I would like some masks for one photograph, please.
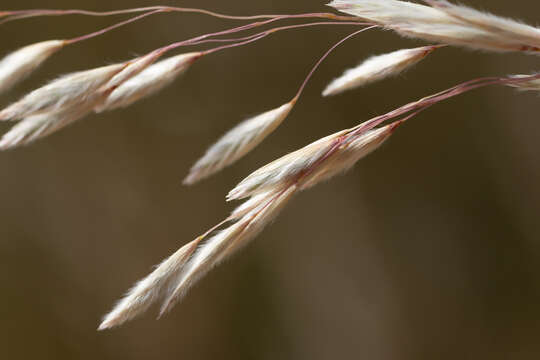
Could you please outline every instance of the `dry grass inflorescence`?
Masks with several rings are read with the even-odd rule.
[[[489,52],[517,52],[527,55],[540,55],[540,29],[517,21],[496,16],[442,0],[415,2],[392,0],[336,0],[328,4],[340,13],[311,13],[288,15],[231,16],[200,9],[157,6],[102,12],[79,10],[33,10],[0,12],[0,24],[31,17],[64,16],[75,14],[90,16],[117,16],[133,14],[131,18],[95,32],[70,39],[50,40],[28,45],[5,56],[0,62],[0,92],[5,92],[22,81],[53,55],[69,45],[82,42],[152,15],[167,12],[194,12],[231,20],[252,21],[247,24],[173,43],[127,61],[64,75],[33,91],[0,111],[0,121],[18,121],[0,140],[0,149],[5,150],[32,143],[87,115],[128,106],[163,89],[191,67],[202,57],[258,41],[278,31],[287,31],[305,27],[346,25],[357,28],[322,55],[290,98],[279,100],[277,106],[241,122],[216,141],[193,166],[184,180],[184,184],[192,185],[235,163],[257,146],[289,117],[314,72],[333,50],[350,38],[368,30],[382,29],[391,30],[401,35],[428,41],[428,45],[372,56],[332,81],[322,92],[322,96],[332,96],[406,71],[435,51],[444,51],[444,46],[460,46]],[[226,219],[182,247],[156,267],[154,271],[135,285],[104,318],[99,330],[115,327],[143,313],[155,302],[162,301],[160,316],[170,310],[202,276],[256,237],[292,198],[297,193],[349,169],[359,160],[378,148],[403,124],[425,109],[443,100],[489,85],[511,86],[521,90],[540,91],[540,74],[515,74],[474,79],[447,89],[318,140],[280,158],[253,172],[228,193],[227,200],[245,200]],[[166,56],[175,50],[215,42],[215,47]],[[284,19],[299,22],[291,25],[275,25]]]

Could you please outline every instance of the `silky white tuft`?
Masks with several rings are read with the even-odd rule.
[[[530,41],[523,37],[524,32],[536,33],[538,29],[504,18],[504,34],[499,28],[503,23],[502,19],[489,15],[484,15],[482,19],[490,18],[492,26],[484,26],[472,21],[466,20],[442,10],[438,7],[434,7],[397,0],[334,0],[329,5],[343,12],[357,16],[367,20],[372,21],[394,30],[403,35],[448,44],[465,46],[477,49],[496,51],[514,51],[539,53],[539,48],[535,45],[538,40]],[[525,26],[528,31],[522,31]],[[464,10],[464,17],[468,16]]]
[[[98,329],[103,330],[120,325],[147,310],[150,305],[159,300],[163,299],[160,315],[168,311],[189,289],[196,282],[217,265],[245,245],[263,230],[266,225],[275,217],[296,192],[297,188],[293,186],[283,191],[275,194],[260,201],[256,206],[247,211],[234,223],[210,236],[210,231],[184,246],[163,262],[149,275],[137,283],[124,298],[119,301],[111,312],[105,316]]]
[[[336,95],[345,91],[356,88],[381,79],[398,74],[403,71],[413,66],[437,48],[439,46],[427,46],[410,49],[404,49],[385,54],[372,57],[366,60],[356,67],[345,71],[343,75],[332,81],[325,89],[322,94],[324,96]]]
[[[143,98],[154,94],[167,86],[171,83],[181,74],[197,59],[203,55],[199,52],[193,52],[175,56],[158,62],[149,66],[138,74],[125,82],[113,91],[103,104],[95,109],[96,112],[100,112],[128,106]]]
[[[9,106],[0,112],[0,120],[14,120],[24,118],[39,113],[57,111],[70,106],[76,106],[87,101],[89,97],[94,96],[95,92],[112,79],[117,74],[126,67],[126,64],[115,64],[111,65],[65,75],[29,93],[20,100]]]
[[[343,142],[335,153],[330,156],[318,167],[302,180],[299,186],[302,191],[321,182],[329,179],[352,168],[357,162],[377,149],[390,137],[396,128],[400,123],[398,122],[367,131],[360,135],[355,135]]]
[[[150,305],[161,298],[171,286],[172,283],[189,258],[195,250],[199,243],[200,239],[196,239],[182,247],[172,255],[161,263],[150,275],[140,281],[117,303],[112,311],[105,316],[98,329],[103,330],[118,326],[142,313],[146,311]]]
[[[85,116],[101,105],[114,89],[142,71],[159,57],[161,53],[156,51],[127,63],[112,65],[68,75],[32,92],[16,103],[3,110],[0,114],[0,119],[23,119],[4,135],[0,143],[0,150],[28,144],[39,138],[46,136],[75,121]]]
[[[535,80],[530,80],[515,82],[510,82],[506,84],[509,86],[514,87],[518,89],[518,90],[527,91],[540,91],[540,79],[533,79]],[[529,75],[513,75],[510,77],[517,79],[521,79],[526,78],[531,76]]]
[[[290,153],[258,169],[243,180],[233,189],[227,194],[227,201],[241,199],[269,191],[278,191],[279,189],[287,186],[289,182],[322,158],[343,135],[347,134],[349,130],[343,130],[320,139],[300,149]]]
[[[26,46],[9,54],[0,61],[0,93],[6,91],[26,77],[52,55],[59,50],[66,44],[66,40],[49,40]]]
[[[185,184],[192,184],[215,173],[237,161],[257,146],[285,120],[295,104],[295,99],[277,108],[248,119],[242,122],[222,136],[215,144],[210,147],[202,158],[197,161],[184,181]]]
[[[260,206],[247,213],[235,223],[228,228],[220,232],[213,237],[198,250],[186,265],[178,279],[176,287],[171,291],[161,307],[160,315],[162,315],[171,309],[187,292],[192,285],[200,279],[214,267],[255,238],[277,215],[288,202],[296,192],[297,188],[295,186],[291,186],[268,200],[260,204]]]
[[[376,149],[390,136],[396,125],[391,124],[380,128],[366,131],[359,135],[349,136],[354,129],[344,130],[328,136],[308,145],[303,148],[282,157],[255,171],[238,184],[234,189],[229,192],[227,199],[232,200],[255,196],[272,191],[279,191],[293,184],[298,184],[299,189],[305,189],[348,169],[356,162]]]
[[[518,21],[497,16],[468,7],[461,5],[456,5],[444,0],[423,0],[428,4],[462,21],[485,29],[491,32],[495,32],[511,40],[519,40],[524,44],[532,48],[523,50],[540,51],[540,29],[535,27],[524,24]]]
[[[105,86],[107,90],[113,91],[121,85],[138,74],[149,66],[157,60],[164,53],[161,51],[154,51],[140,57],[134,59],[128,62],[124,69],[114,76]]]
[[[74,107],[32,115],[25,118],[12,127],[8,132],[4,134],[0,140],[0,150],[4,150],[28,144],[40,138],[47,136],[63,127],[72,123],[90,113],[92,110],[94,102],[90,100],[86,105]]]

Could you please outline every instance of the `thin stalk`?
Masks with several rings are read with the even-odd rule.
[[[300,96],[304,90],[307,84],[315,72],[321,64],[336,48],[349,39],[354,36],[370,29],[378,27],[378,25],[373,25],[366,28],[357,31],[347,36],[339,41],[330,48],[316,63],[306,77],[299,89],[297,93],[293,99],[293,101],[297,101]]]
[[[282,17],[292,15],[267,15],[239,16],[223,14],[203,9],[195,8],[188,8],[164,6],[151,6],[149,7],[144,7],[101,12],[76,9],[62,10],[40,9],[13,11],[6,11],[0,12],[0,17],[7,17],[0,21],[1,24],[16,20],[34,17],[47,16],[81,15],[98,17],[127,14],[160,10],[164,12],[197,13],[223,19],[236,20],[247,20],[268,19]],[[358,19],[357,17],[345,16],[341,16],[330,13],[312,13],[310,17],[316,17],[337,20],[344,20],[349,21]]]
[[[124,21],[118,23],[92,33],[77,37],[71,39],[66,41],[66,44],[71,44],[79,42],[93,38],[113,30],[132,23],[149,16],[159,13],[166,12],[166,10],[158,10],[152,11],[145,13]]]
[[[365,132],[388,120],[404,114],[414,110],[421,109],[458,95],[483,87],[490,85],[504,84],[509,83],[517,83],[539,79],[540,79],[540,74],[536,74],[530,76],[521,78],[499,77],[488,77],[475,79],[462,83],[438,93],[407,104],[386,114],[376,117],[371,120],[357,126],[354,129],[355,134],[360,134]]]
[[[227,45],[221,47],[208,50],[202,53],[204,54],[208,54],[224,49],[239,46],[253,41],[245,41],[243,40],[253,40],[255,37],[257,41],[262,38],[279,31],[302,28],[314,26],[325,25],[364,25],[366,24],[355,22],[314,22],[311,23],[292,25],[273,28],[262,32],[245,37],[241,38],[231,39],[217,39],[203,40],[190,45],[198,45],[205,42],[219,42],[244,41],[242,43]]]

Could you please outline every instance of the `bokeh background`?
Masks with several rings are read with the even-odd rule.
[[[537,94],[519,93],[507,88],[486,88],[435,106],[398,130],[389,142],[347,174],[299,195],[252,245],[206,277],[172,313],[155,322],[156,308],[120,329],[100,333],[95,330],[101,317],[136,280],[146,275],[156,263],[225,217],[236,204],[226,204],[223,196],[248,173],[266,163],[327,134],[351,126],[413,100],[474,77],[538,71],[538,57],[481,53],[452,48],[441,49],[407,74],[334,98],[322,99],[319,92],[330,79],[369,55],[422,44],[388,32],[372,31],[356,37],[337,50],[321,67],[288,120],[259,148],[235,166],[194,187],[180,185],[190,166],[217,137],[243,118],[273,108],[291,97],[316,59],[335,42],[353,30],[348,26],[335,26],[279,33],[249,46],[223,52],[197,62],[186,75],[161,94],[121,111],[92,116],[32,146],[0,154],[0,357],[4,359],[382,359],[498,359],[531,360],[540,358],[540,129]],[[2,107],[55,75],[129,58],[166,44],[238,24],[199,14],[160,14],[92,40],[66,48],[48,61],[31,79],[0,99]],[[0,26],[1,53],[38,41],[82,35],[122,19],[71,17],[22,20]],[[161,5],[197,6],[232,14],[293,13],[329,10],[319,1],[205,1],[163,1]],[[151,5],[152,1],[2,0],[2,9],[47,8],[80,8],[102,10]],[[534,1],[468,0],[468,4],[537,24],[540,4]]]

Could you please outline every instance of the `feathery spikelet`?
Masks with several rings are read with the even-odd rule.
[[[286,155],[260,168],[251,174],[236,186],[227,196],[227,201],[246,198],[261,193],[286,187],[290,181],[324,157],[324,156],[341,137],[347,134],[350,130],[343,130],[320,139],[300,149]]]
[[[179,279],[177,285],[169,295],[161,307],[160,314],[162,315],[171,309],[177,301],[182,298],[193,284],[226,258],[244,246],[259,234],[270,221],[276,216],[292,197],[297,190],[295,186],[292,186],[287,189],[248,213],[232,226],[219,233],[207,242],[200,250],[196,252],[191,260],[190,260]]]
[[[9,54],[0,61],[0,93],[4,92],[28,76],[33,71],[52,55],[63,47],[67,42],[63,40],[52,40],[41,42],[26,46]]]
[[[336,95],[345,91],[356,88],[381,79],[398,74],[408,68],[416,64],[433,51],[440,46],[427,46],[410,49],[404,49],[385,54],[372,57],[366,60],[356,67],[345,71],[343,75],[332,81],[325,89],[322,94],[324,96]]]
[[[102,104],[109,95],[119,86],[142,71],[160,56],[160,52],[154,52],[124,64],[117,64],[65,76],[31,93],[18,102],[12,105],[0,113],[0,119],[23,119],[8,132],[3,137],[0,141],[0,150],[28,144],[39,138],[46,136],[85,116]]]
[[[127,321],[146,311],[151,304],[163,297],[187,261],[196,249],[202,237],[185,245],[172,255],[161,263],[150,275],[140,281],[117,303],[112,311],[104,317],[99,329],[102,330],[118,326]]]
[[[348,169],[355,163],[382,144],[391,134],[400,121],[386,126],[357,134],[355,128],[342,131],[319,140],[262,168],[243,181],[239,187],[251,188],[251,191],[235,189],[238,196],[233,198],[251,197],[236,209],[232,213],[225,221],[235,221],[232,225],[218,232],[207,240],[203,241],[212,230],[185,246],[164,262],[152,273],[136,285],[116,306],[105,318],[99,329],[101,330],[117,326],[146,310],[152,302],[164,298],[160,313],[162,315],[171,309],[174,304],[186,294],[190,287],[214,267],[245,245],[260,233],[288,202],[297,191],[305,189]],[[260,183],[255,186],[245,185],[255,178],[267,178],[266,183]],[[299,159],[290,170],[289,160]],[[269,176],[258,174],[272,172]],[[281,167],[286,168],[280,173]]]
[[[403,35],[442,43],[465,46],[477,49],[496,51],[515,51],[540,53],[535,41],[531,41],[523,37],[523,30],[516,34],[514,29],[527,27],[529,33],[536,33],[538,29],[508,19],[504,19],[506,23],[504,34],[495,27],[482,26],[470,21],[465,21],[440,9],[424,5],[396,0],[334,0],[329,5],[343,12],[350,14],[378,23]],[[497,27],[503,24],[502,19],[485,14],[482,19],[497,19]]]
[[[184,184],[192,184],[215,173],[237,161],[257,146],[284,121],[292,109],[296,100],[291,101],[277,108],[248,119],[242,122],[222,136],[215,144],[210,147],[202,158],[197,161],[184,181]]]
[[[4,150],[28,144],[40,138],[47,136],[65,126],[72,123],[88,114],[92,111],[95,100],[89,100],[85,105],[79,106],[31,115],[17,123],[6,133],[2,137],[0,141],[0,150]]]
[[[377,149],[384,143],[401,123],[398,121],[382,127],[367,131],[360,136],[356,135],[351,137],[343,142],[339,147],[337,151],[326,159],[324,163],[303,179],[300,185],[302,190],[309,188],[321,182],[329,179],[352,168],[358,161]]]
[[[0,112],[0,120],[15,120],[20,119],[40,113],[58,111],[70,106],[78,106],[83,103],[105,84],[111,80],[116,74],[126,67],[126,64],[116,64],[65,75],[33,91],[15,103],[9,106]]]
[[[532,80],[515,82],[510,82],[506,84],[509,86],[514,87],[522,91],[540,91],[540,79],[536,79]],[[516,79],[520,79],[530,77],[530,75],[512,75],[511,77]]]
[[[150,305],[160,299],[164,299],[160,314],[167,312],[187,291],[192,285],[214,267],[255,237],[280,211],[296,191],[294,186],[285,191],[275,194],[248,211],[232,225],[218,232],[203,242],[210,232],[201,236],[183,247],[159,265],[152,273],[135,285],[104,319],[98,330],[103,330],[117,326],[147,310]]]
[[[199,52],[193,52],[175,56],[158,62],[149,66],[137,75],[128,80],[112,92],[103,105],[96,108],[95,111],[100,112],[128,106],[134,103],[142,98],[147,97],[161,90],[170,84],[192,64],[197,59],[203,55]]]
[[[286,155],[257,170],[242,181],[228,194],[227,200],[241,199],[270,191],[277,191],[297,182],[302,178],[298,185],[301,190],[312,186],[319,182],[324,180],[348,169],[357,161],[370,153],[380,146],[392,133],[396,125],[392,124],[380,128],[366,131],[360,135],[356,135],[351,138],[347,138],[353,129],[344,130],[328,136],[308,145],[301,149]]]
[[[235,209],[233,211],[229,217],[232,220],[236,220],[241,218],[258,207],[262,204],[266,202],[271,198],[275,196],[275,195],[280,192],[272,189],[266,192],[263,192],[252,196],[239,206]]]
[[[105,91],[110,90],[111,92],[130,79],[138,74],[149,66],[157,60],[164,53],[159,50],[147,54],[137,58],[127,63],[124,69],[114,76],[105,86]]]
[[[540,51],[540,29],[522,23],[518,21],[504,18],[480,11],[461,5],[456,5],[444,0],[423,0],[423,1],[436,8],[441,10],[450,15],[462,21],[485,29],[491,32],[495,32],[511,40],[520,40],[523,44],[531,47],[530,51]]]

